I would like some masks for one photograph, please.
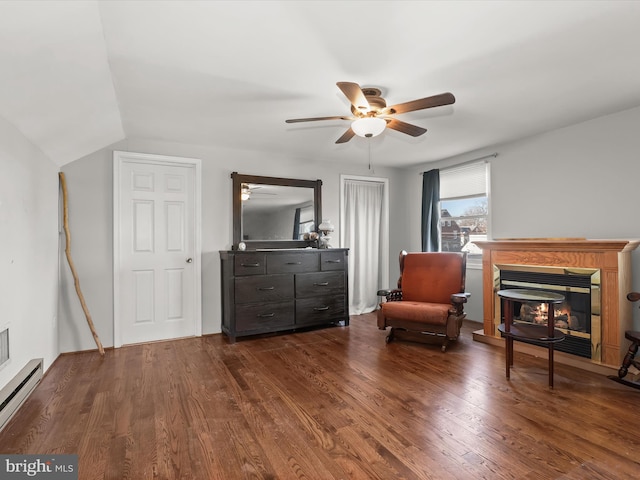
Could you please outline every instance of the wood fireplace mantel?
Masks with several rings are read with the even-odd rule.
[[[565,363],[581,366],[580,362],[597,363],[618,369],[626,352],[625,331],[632,329],[632,303],[625,298],[632,289],[631,254],[640,244],[640,239],[618,240],[602,240],[578,238],[550,238],[538,239],[524,238],[473,242],[483,250],[483,331],[481,335],[474,335],[475,340],[483,341],[482,337],[500,339],[499,333],[495,329],[496,300],[493,270],[495,265],[523,265],[599,269],[601,278],[601,360],[575,359]]]

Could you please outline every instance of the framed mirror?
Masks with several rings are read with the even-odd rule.
[[[321,180],[305,180],[240,174],[234,171],[231,175],[233,182],[232,192],[233,220],[233,249],[237,249],[240,242],[244,242],[247,249],[274,248],[304,248],[312,244],[304,239],[304,233],[316,232],[321,219]]]

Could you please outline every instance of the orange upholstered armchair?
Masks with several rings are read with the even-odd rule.
[[[386,339],[387,343],[396,337],[419,341],[439,342],[444,353],[449,342],[458,338],[463,320],[466,316],[463,308],[470,294],[465,293],[466,263],[466,253],[450,252],[408,253],[404,250],[400,254],[400,267],[401,275],[398,281],[398,288],[394,290],[380,290],[378,296],[385,296],[387,301],[381,304],[377,320],[379,329],[392,328]]]

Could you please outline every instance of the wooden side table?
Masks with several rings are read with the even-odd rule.
[[[554,305],[565,301],[565,297],[560,294],[545,291],[521,289],[498,290],[497,295],[502,299],[504,318],[504,323],[498,326],[498,330],[503,333],[505,340],[506,374],[506,378],[510,379],[510,368],[513,364],[513,340],[524,341],[547,348],[548,354],[549,388],[553,388],[554,350],[554,344],[563,340],[566,336],[562,331],[555,329],[554,314]],[[514,302],[527,303],[542,303],[547,304],[547,325],[523,323],[513,324],[513,318]]]

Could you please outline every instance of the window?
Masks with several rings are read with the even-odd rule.
[[[315,226],[314,219],[314,212],[313,205],[306,205],[296,209],[295,219],[294,222],[298,221],[297,222],[297,238],[294,238],[294,240],[304,240],[304,235],[314,231]]]
[[[462,251],[467,252],[467,266],[474,268],[482,268],[482,250],[472,243],[477,240],[487,240],[489,220],[489,166],[487,162],[481,161],[441,170],[440,174],[441,242],[441,251]]]

